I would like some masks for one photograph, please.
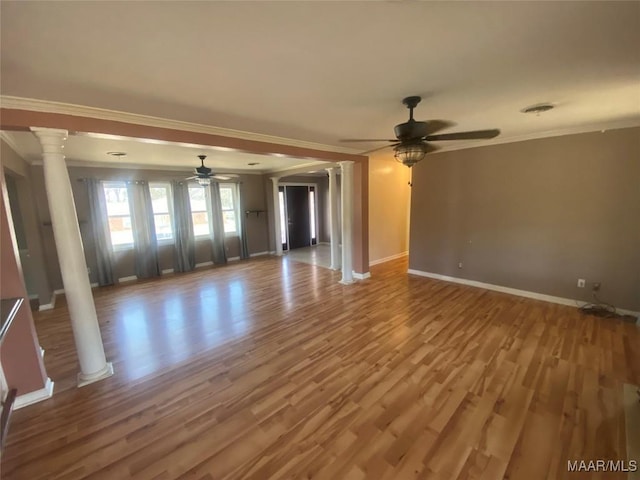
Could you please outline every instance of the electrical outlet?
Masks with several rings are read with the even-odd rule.
[[[599,291],[601,287],[601,283],[599,282],[594,282],[592,286],[592,289],[594,292],[598,292]]]
[[[463,268],[463,263],[461,262],[458,263],[458,268],[461,269]]]
[[[578,279],[577,284],[578,287],[581,288],[585,288],[586,281],[584,280],[586,279]]]

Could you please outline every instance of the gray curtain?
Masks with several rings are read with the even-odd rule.
[[[174,243],[174,271],[179,272],[192,271],[195,267],[195,244],[188,186],[185,182],[172,181],[173,199],[173,221]]]
[[[88,190],[89,205],[91,218],[91,229],[94,241],[96,254],[98,282],[100,286],[111,285],[117,282],[114,272],[114,256],[109,227],[108,222],[108,215],[104,190],[101,182],[96,179],[87,179],[86,182]]]
[[[212,259],[215,264],[223,264],[227,262],[225,247],[225,236],[221,202],[220,191],[218,182],[212,182],[210,186],[210,191],[213,233],[212,234]]]
[[[133,228],[135,267],[135,273],[138,278],[147,278],[161,275],[158,258],[158,251],[151,197],[148,183],[142,181],[128,182],[129,203]]]
[[[245,204],[243,187],[243,183],[241,182],[237,185],[238,203],[238,210],[240,230],[240,258],[245,259],[249,258],[250,254],[249,253],[247,236],[246,229],[246,212]]]

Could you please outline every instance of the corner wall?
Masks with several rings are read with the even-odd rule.
[[[369,159],[369,220],[370,228],[369,241],[370,263],[373,264],[407,253],[409,244],[409,217],[411,188],[408,184],[410,179],[410,169],[397,162],[390,152],[379,152],[372,155]]]
[[[410,244],[410,269],[471,280],[570,299],[591,300],[591,284],[601,282],[600,299],[621,308],[640,312],[640,127],[564,136],[432,154],[414,167],[413,178]],[[577,288],[577,278],[586,279],[587,288]]]

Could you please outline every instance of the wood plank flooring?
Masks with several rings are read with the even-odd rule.
[[[339,272],[277,258],[262,258],[210,269],[94,291],[106,351],[116,370],[113,377],[80,389],[75,388],[77,363],[66,306],[61,301],[54,310],[37,314],[36,323],[49,374],[56,383],[54,398],[15,412],[2,461],[3,479],[281,479],[529,479],[626,478],[625,473],[568,474],[567,460],[627,460],[622,402],[623,383],[640,384],[640,329],[619,320],[582,316],[576,309],[406,274],[406,259],[372,267],[372,278],[347,287],[339,284]]]

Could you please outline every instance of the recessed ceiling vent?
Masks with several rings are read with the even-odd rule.
[[[115,151],[111,151],[113,152],[107,152],[107,155],[113,156],[119,158],[123,157],[127,155],[127,153],[123,152]]]
[[[553,105],[549,103],[539,103],[541,104],[532,105],[525,108],[520,111],[523,113],[540,115],[540,114],[548,111],[554,108],[554,105]]]

